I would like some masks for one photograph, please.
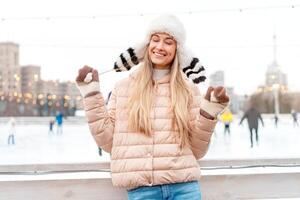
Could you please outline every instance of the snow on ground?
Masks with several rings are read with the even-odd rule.
[[[62,135],[56,135],[56,129],[54,129],[54,134],[48,134],[48,126],[45,124],[17,124],[16,135],[15,134],[16,145],[12,146],[7,146],[8,128],[5,123],[0,124],[0,164],[26,164],[49,163],[92,162],[105,161],[109,161],[109,154],[104,152],[102,157],[99,156],[97,147],[90,133],[86,123],[83,122],[79,123],[65,123]],[[231,131],[231,135],[224,136],[223,131],[223,124],[218,123],[214,134],[211,141],[210,148],[204,159],[217,158],[223,159],[250,158],[289,158],[296,157],[300,158],[300,127],[293,127],[290,116],[281,116],[279,123],[278,128],[275,128],[272,118],[265,118],[265,127],[260,127],[259,134],[260,141],[258,147],[255,143],[254,148],[250,148],[250,144],[249,133],[246,120],[242,126],[238,125],[240,119],[236,119],[232,124]]]

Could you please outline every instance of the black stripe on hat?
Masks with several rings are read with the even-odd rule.
[[[193,82],[197,84],[201,82],[203,82],[207,79],[206,78],[205,76],[200,76],[200,77],[193,79]]]
[[[114,65],[114,70],[117,72],[121,72],[122,71],[118,65],[117,66],[117,62],[115,62]]]
[[[120,56],[122,62],[124,66],[128,71],[129,69],[130,71],[131,67],[128,63],[126,59],[124,58],[123,54],[123,52]]]
[[[137,57],[135,53],[134,54],[134,49],[132,48],[130,48],[126,51],[129,53],[132,63],[136,65],[139,64],[138,58]]]
[[[187,73],[186,74],[188,77],[192,74],[196,74],[200,73],[200,72],[205,70],[203,66],[202,65],[198,71],[190,71]]]
[[[191,62],[190,66],[188,66],[184,68],[183,69],[184,74],[187,70],[191,69],[192,70],[199,61],[199,59],[197,58],[193,58],[192,62]]]

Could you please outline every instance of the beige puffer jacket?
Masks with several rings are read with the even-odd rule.
[[[197,160],[205,155],[207,151],[212,132],[215,126],[216,122],[205,118],[199,114],[200,104],[200,94],[197,86],[189,82],[188,84],[194,96],[193,101],[190,106],[190,123],[195,131],[191,135],[191,148],[186,147],[181,150],[179,147],[179,139],[178,132],[171,128],[172,114],[168,109],[170,101],[170,93],[169,88],[170,74],[155,82],[156,94],[155,105],[151,113],[151,118],[153,126],[153,133],[151,137],[147,137],[140,133],[130,132],[127,130],[128,122],[128,112],[125,107],[129,97],[132,92],[132,84],[137,74],[137,70],[127,78],[118,82],[113,91],[107,109],[101,93],[84,99],[84,106],[90,130],[97,144],[106,151],[111,153],[111,172],[113,185],[119,187],[130,189],[140,186],[148,186],[173,183],[185,182],[200,179],[200,171]]]

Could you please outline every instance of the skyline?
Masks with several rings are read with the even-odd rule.
[[[257,87],[265,84],[265,74],[269,65],[273,62],[273,33],[277,34],[277,62],[282,68],[283,72],[287,74],[289,87],[292,91],[296,90],[300,91],[300,86],[298,78],[300,63],[299,49],[300,45],[300,27],[296,25],[300,15],[300,9],[293,1],[266,1],[262,2],[256,1],[247,2],[229,1],[227,3],[219,1],[204,1],[198,2],[190,1],[170,3],[172,1],[160,2],[156,0],[147,6],[138,1],[113,1],[102,4],[96,1],[79,1],[73,2],[71,7],[67,2],[49,1],[40,2],[32,0],[28,3],[20,2],[19,10],[12,11],[16,2],[12,1],[3,3],[7,6],[0,8],[0,42],[10,41],[20,44],[20,65],[38,65],[42,67],[42,79],[53,80],[59,79],[63,81],[75,79],[78,69],[86,64],[97,68],[100,72],[113,68],[113,64],[118,55],[128,47],[142,39],[147,25],[155,16],[151,14],[154,7],[157,14],[167,11],[178,16],[185,26],[187,33],[187,44],[206,68],[207,76],[219,70],[224,70],[226,86],[234,87],[237,94],[252,93]],[[111,88],[112,83],[121,78],[126,77],[127,73],[118,74],[111,72],[101,77],[101,88],[106,92]],[[281,4],[280,8],[248,10],[245,8],[260,8]],[[296,5],[293,9],[282,5]],[[209,81],[206,81],[201,87],[207,87]],[[242,8],[240,12],[232,9]],[[192,14],[182,13],[190,10]],[[145,13],[142,17],[137,13]],[[132,8],[133,2],[137,9]]]

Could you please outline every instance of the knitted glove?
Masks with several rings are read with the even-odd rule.
[[[205,111],[207,113],[211,116],[215,118],[216,118],[218,114],[222,113],[227,106],[229,102],[229,98],[226,93],[226,89],[224,87],[218,86],[220,87],[212,88],[214,87],[209,87],[206,94],[204,98],[201,99],[201,110]]]
[[[84,66],[83,68],[79,69],[78,75],[76,78],[76,84],[80,92],[83,97],[87,97],[98,93],[100,92],[99,80],[98,71],[88,66]]]

